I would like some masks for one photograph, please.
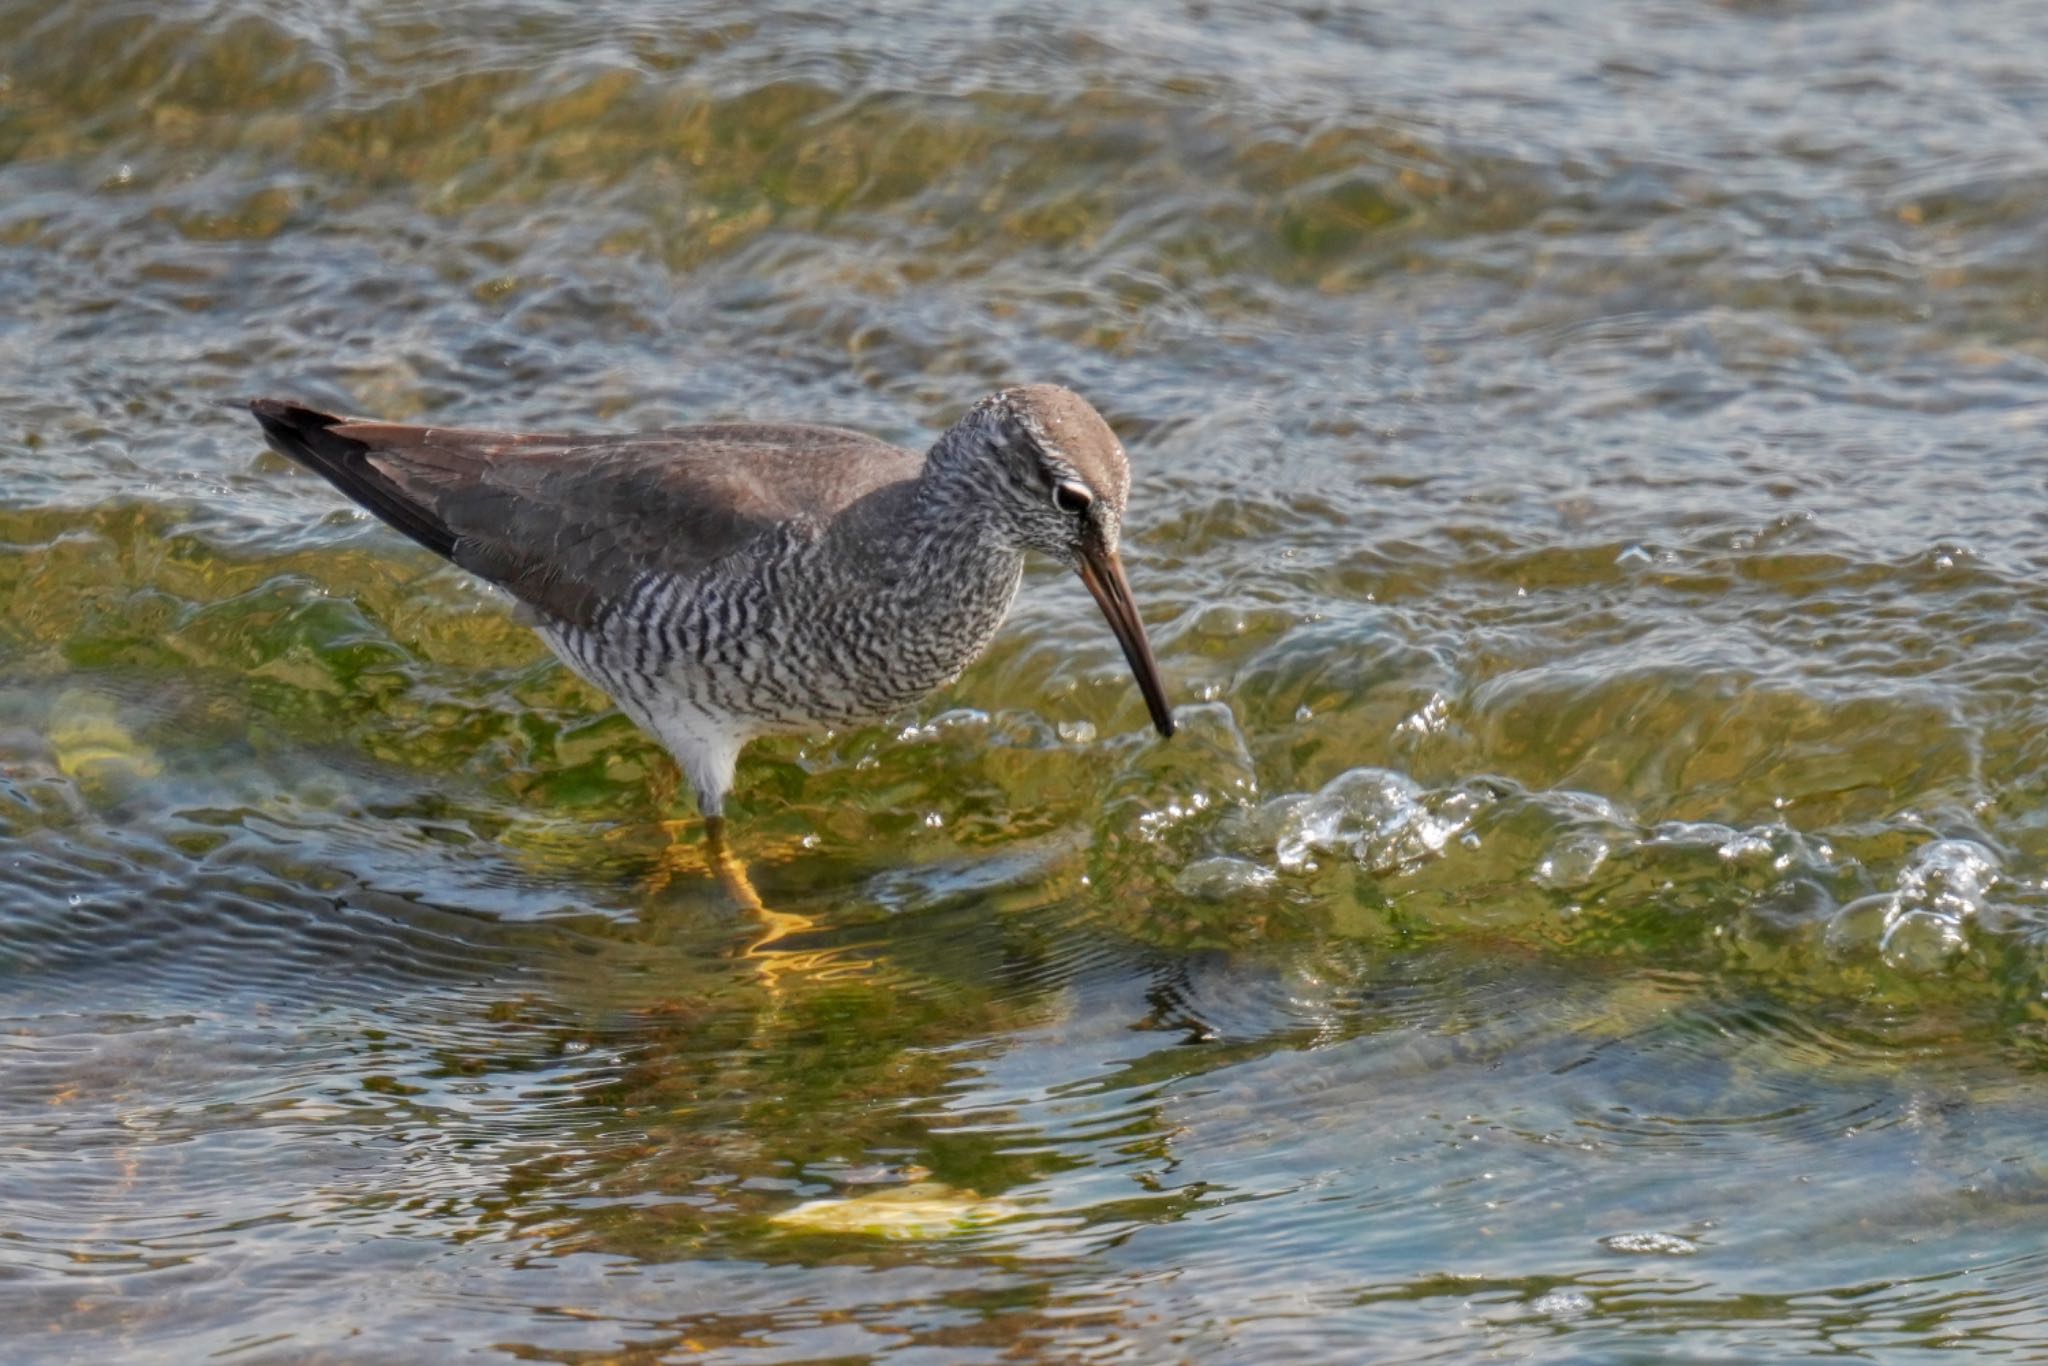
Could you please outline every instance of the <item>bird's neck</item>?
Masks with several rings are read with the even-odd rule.
[[[985,588],[989,582],[1015,580],[1022,570],[1024,550],[984,486],[930,468],[917,485],[898,545],[908,564],[944,565],[972,580],[975,587]]]
[[[1023,544],[1009,512],[1010,500],[1003,497],[1004,466],[990,444],[1001,437],[988,423],[984,415],[974,411],[943,433],[927,454],[925,465],[915,486],[913,522],[919,538],[941,542],[957,550],[976,544],[989,553],[1004,552],[1021,563]]]
[[[1025,549],[1003,516],[999,500],[990,498],[986,472],[965,461],[944,461],[936,449],[919,479],[902,489],[902,501],[883,514],[888,525],[868,542],[881,557],[871,580],[884,596],[922,618],[985,640],[1005,614],[1023,571]]]

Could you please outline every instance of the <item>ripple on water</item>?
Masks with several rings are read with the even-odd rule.
[[[717,5],[173,6],[57,0],[0,13],[0,866],[0,1131],[5,1317],[146,1353],[417,1357],[422,1341],[537,1356],[812,1356],[1566,1359],[2035,1348],[2044,1338],[2040,1086],[2048,852],[2048,528],[2040,504],[2047,38],[2039,5],[1260,4],[827,8]],[[667,855],[645,791],[652,752],[479,593],[270,456],[212,398],[269,388],[380,416],[541,427],[654,426],[743,415],[826,417],[914,443],[995,384],[1047,376],[1097,397],[1134,454],[1126,555],[1185,725],[1160,747],[1101,621],[1069,574],[1037,571],[992,656],[908,728],[750,752],[739,821],[772,904],[814,922],[762,960],[727,957],[755,933],[681,869],[667,896],[632,885]],[[935,1243],[794,1242],[768,1222],[791,1207],[922,1180],[1024,1215]]]
[[[575,928],[616,916],[583,885],[530,869],[517,879],[488,874],[509,852],[468,829],[470,820],[502,831],[506,813],[421,798],[409,776],[348,759],[338,774],[308,751],[279,768],[246,742],[220,745],[190,696],[128,688],[112,675],[90,690],[10,692],[6,754],[7,790],[0,811],[9,874],[0,1109],[14,1161],[1,1177],[17,1264],[36,1269],[11,1302],[20,1313],[69,1293],[81,1328],[114,1309],[97,1298],[126,1275],[152,1276],[158,1289],[236,1284],[243,1257],[286,1259],[320,1227],[487,1236],[520,1225],[519,1201],[488,1196],[535,1159],[611,1146],[580,1118],[622,1065],[620,1050],[601,1045],[611,1008],[581,1010],[563,990],[596,957],[630,973],[633,953]],[[728,976],[715,948],[664,984],[685,994]],[[132,782],[137,753],[148,756],[150,782]]]

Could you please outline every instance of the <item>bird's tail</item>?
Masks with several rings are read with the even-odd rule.
[[[347,420],[283,400],[255,399],[245,406],[259,423],[270,446],[281,455],[327,479],[354,501],[415,541],[445,557],[454,557],[457,537],[453,530],[427,507],[406,492],[377,465],[371,446],[335,429],[347,426]]]

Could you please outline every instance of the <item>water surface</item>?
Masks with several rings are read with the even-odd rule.
[[[1181,4],[786,6],[0,0],[0,1311],[11,1359],[44,1361],[1561,1360],[2048,1351],[2048,529],[2041,452],[2048,439],[2048,12],[2024,3]],[[897,724],[751,749],[733,813],[764,897],[805,927],[773,943],[669,837],[662,758],[481,590],[264,451],[223,399],[267,392],[401,420],[600,429],[748,416],[830,419],[918,445],[987,389],[1033,379],[1080,388],[1124,435],[1137,469],[1126,554],[1183,726],[1159,745],[1108,633],[1071,577],[1041,566],[987,662]]]

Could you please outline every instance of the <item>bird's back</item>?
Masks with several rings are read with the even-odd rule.
[[[585,628],[652,574],[685,580],[767,538],[829,523],[863,498],[918,477],[925,457],[848,429],[802,424],[714,424],[631,434],[513,433],[344,419],[273,399],[250,404],[273,449],[328,479],[353,500],[413,539],[509,591],[556,623]]]

